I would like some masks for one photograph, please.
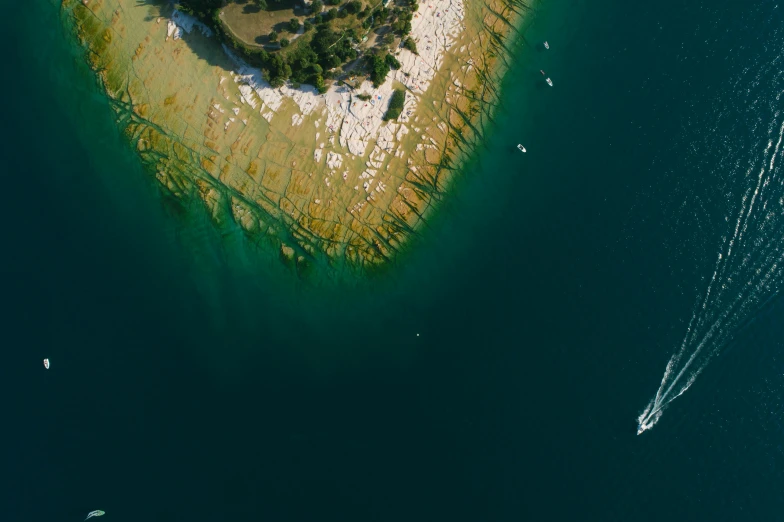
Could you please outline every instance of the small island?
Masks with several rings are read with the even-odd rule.
[[[503,73],[504,43],[526,8],[516,0],[496,0],[476,6],[460,0],[312,0],[183,0],[178,4],[155,0],[63,0],[65,18],[87,51],[88,61],[111,99],[120,126],[170,200],[185,209],[197,205],[207,208],[217,227],[238,227],[252,240],[303,277],[318,268],[365,272],[387,264],[407,248],[430,213],[448,193],[455,170],[477,144],[495,106],[497,80]]]

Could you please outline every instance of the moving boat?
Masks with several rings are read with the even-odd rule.
[[[550,86],[551,86],[552,88],[553,84],[552,80],[548,77],[547,79],[546,77],[546,83]]]
[[[518,144],[517,147],[521,152],[525,153],[526,151],[525,147],[522,146],[522,144]]]
[[[48,358],[45,358],[43,361],[44,367],[47,369],[51,368],[50,367],[50,362]]]
[[[105,512],[101,510],[95,510],[90,512],[85,520],[87,520],[93,517],[98,517],[102,516],[106,513]]]
[[[544,48],[549,50],[549,45],[547,41],[545,41],[543,42]]]

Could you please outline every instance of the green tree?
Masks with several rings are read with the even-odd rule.
[[[333,54],[326,57],[323,61],[326,69],[332,69],[340,66],[342,62],[340,58],[336,55]]]
[[[290,41],[286,38],[282,38],[280,41],[280,45],[283,49],[284,48],[290,45]]]
[[[320,0],[313,0],[311,7],[314,13],[320,13],[323,8],[323,2]]]
[[[214,11],[222,6],[222,0],[180,0],[180,4],[179,9],[195,16],[205,22],[209,21],[211,16]]]
[[[401,90],[395,90],[390,100],[390,104],[384,117],[384,120],[388,120],[395,119],[401,114],[404,107],[405,97],[405,91]]]
[[[297,18],[293,18],[289,21],[288,28],[291,33],[295,33],[299,30],[300,26],[300,22]]]
[[[345,5],[344,8],[349,14],[355,14],[359,13],[362,8],[362,3],[358,0],[352,0]]]
[[[269,33],[269,40],[272,42],[276,42],[278,39],[278,33],[274,30]]]
[[[387,54],[384,61],[391,69],[395,69],[396,70],[400,68],[401,66],[400,62],[392,55],[391,54]]]
[[[325,85],[323,77],[319,74],[318,73],[315,77],[314,82],[314,86],[317,88],[318,92],[324,94],[327,90],[327,86]]]
[[[267,10],[268,8],[267,0],[254,0],[254,2],[259,8],[263,10]]]
[[[377,55],[367,56],[367,64],[370,71],[370,78],[375,87],[379,87],[385,80],[390,68],[384,59]]]

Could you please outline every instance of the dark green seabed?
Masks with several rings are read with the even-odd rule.
[[[453,193],[422,229],[417,245],[385,275],[342,287],[299,282],[276,258],[259,256],[242,232],[215,226],[212,214],[195,206],[175,215],[116,125],[116,114],[64,26],[59,3],[34,0],[7,4],[1,23],[7,39],[2,133],[4,253],[1,257],[4,407],[3,521],[82,520],[92,509],[105,510],[103,521],[276,521],[779,520],[782,512],[782,309],[775,300],[748,324],[650,431],[636,437],[636,418],[650,399],[710,277],[726,231],[725,206],[742,198],[746,156],[763,154],[772,127],[774,148],[780,127],[778,62],[782,49],[782,9],[769,2],[687,1],[678,5],[614,0],[541,2],[511,53],[496,112],[476,153],[464,163]],[[553,79],[554,87],[543,85],[540,69]]]

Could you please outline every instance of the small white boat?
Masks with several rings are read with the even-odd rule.
[[[527,152],[525,148],[525,147],[522,146],[522,144],[518,144],[517,146],[518,150],[519,150],[524,153]]]
[[[48,358],[44,358],[46,359],[43,359],[43,364],[46,370],[50,368],[50,362]]]
[[[544,41],[543,44],[544,48],[549,50],[549,43],[546,41]]]
[[[101,510],[94,510],[89,513],[85,520],[87,520],[94,517],[99,517],[105,515],[105,512]]]
[[[550,86],[551,86],[552,88],[553,84],[552,80],[548,77],[547,79],[546,77],[546,83]]]

